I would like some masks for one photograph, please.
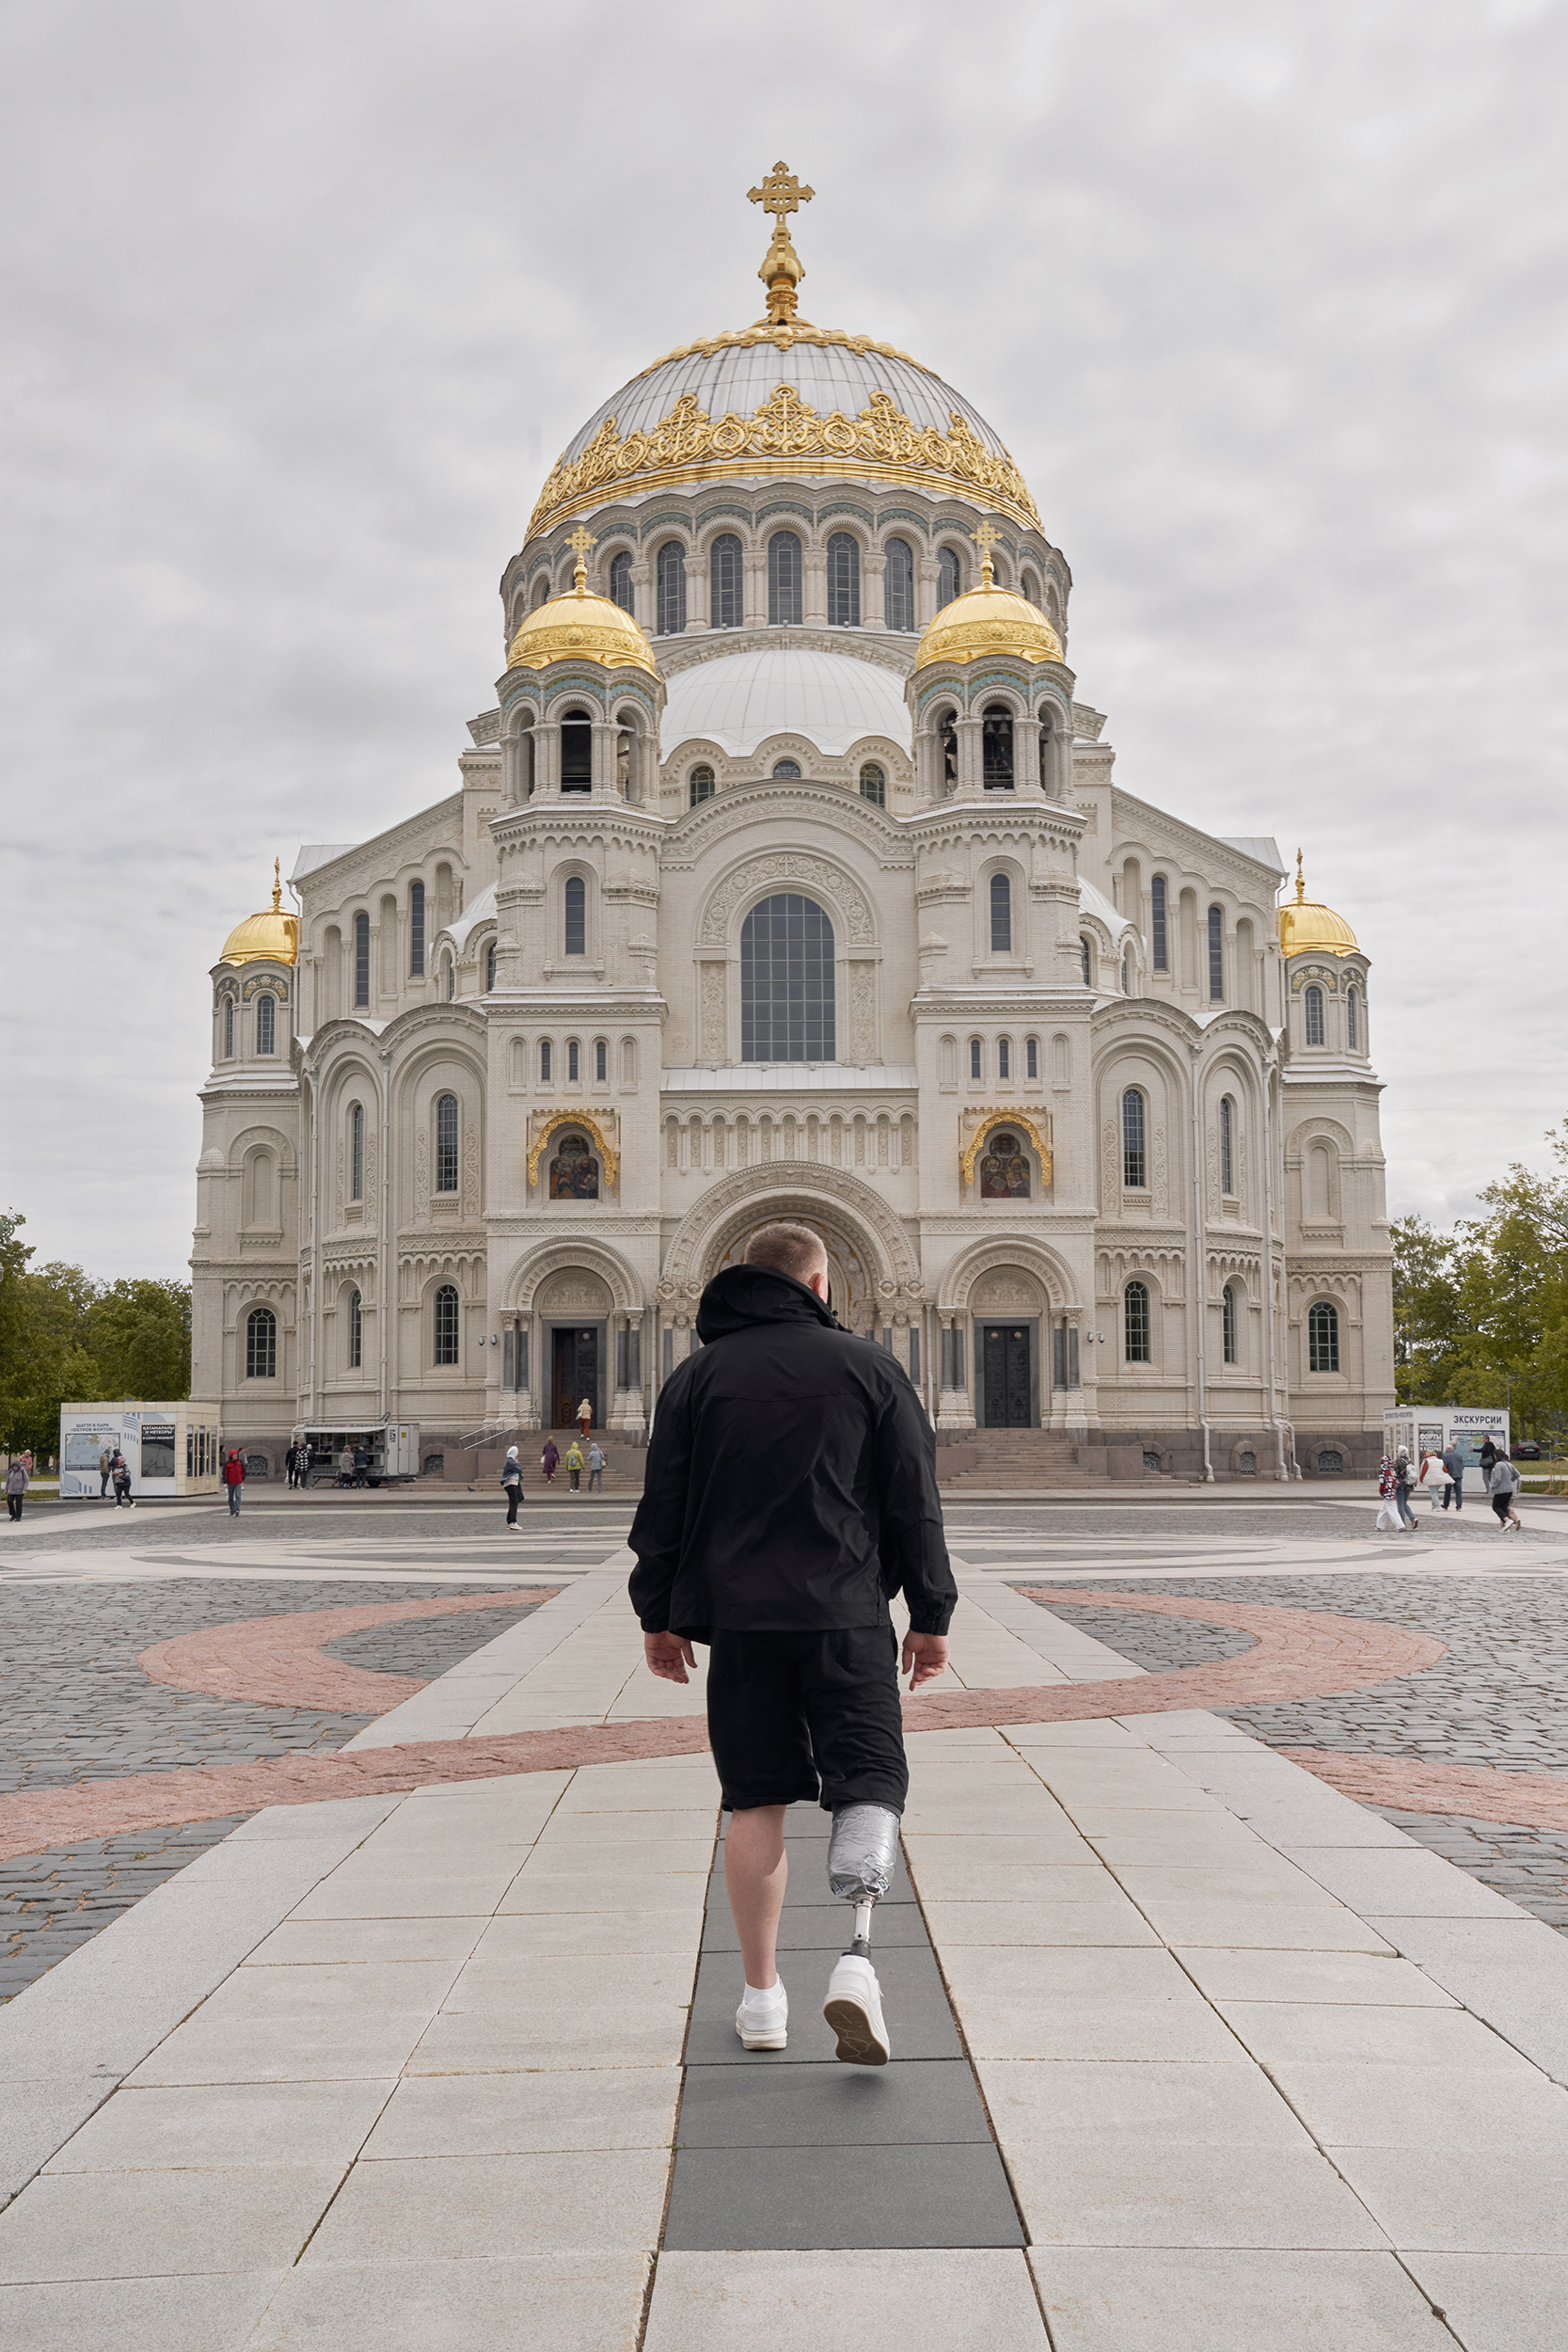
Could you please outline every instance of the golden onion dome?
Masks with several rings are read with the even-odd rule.
[[[1277,920],[1281,951],[1287,958],[1309,951],[1341,957],[1360,952],[1354,931],[1344,918],[1323,904],[1307,900],[1301,851],[1298,848],[1295,900],[1279,908]]]
[[[296,962],[298,951],[298,917],[293,914],[284,914],[281,909],[280,862],[275,859],[275,880],[271,909],[256,913],[240,924],[230,934],[218,960],[225,964],[240,965],[262,960],[292,966]]]
[[[942,660],[962,664],[983,656],[1010,655],[1031,662],[1063,661],[1064,650],[1048,614],[1021,596],[994,585],[990,546],[999,534],[984,524],[973,536],[982,548],[982,579],[980,587],[958,596],[941,610],[924,632],[915,659],[915,672]]]
[[[610,600],[586,592],[585,551],[596,543],[580,528],[568,542],[578,553],[574,591],[552,596],[525,615],[511,644],[506,667],[538,669],[562,660],[594,661],[608,669],[632,666],[657,676],[651,646],[634,616]]]

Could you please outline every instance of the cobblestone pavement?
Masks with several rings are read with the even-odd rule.
[[[245,1617],[343,1604],[342,1582],[191,1581],[20,1585],[0,1589],[0,1788],[64,1787],[135,1772],[340,1748],[373,1716],[235,1704],[150,1682],[135,1662],[140,1650],[177,1634]],[[245,1818],[242,1815],[181,1827],[81,1841],[0,1864],[0,2002],[8,1998]],[[463,1616],[392,1624],[346,1635],[326,1647],[358,1667],[427,1678],[438,1676],[537,1605],[521,1589],[514,1600]],[[451,1582],[425,1587],[403,1582],[354,1585],[353,1600],[451,1599]]]
[[[1568,1613],[1558,1580],[1366,1577],[1273,1576],[1252,1580],[1158,1579],[1139,1588],[1149,1592],[1331,1611],[1428,1632],[1447,1644],[1447,1656],[1420,1674],[1357,1693],[1217,1710],[1275,1749],[1315,1748],[1533,1772],[1562,1771],[1568,1762]],[[1375,1807],[1400,1829],[1553,1926],[1568,1933],[1568,1838],[1558,1832]],[[1246,1639],[1217,1628],[1110,1609],[1062,1607],[1061,1615],[1139,1665],[1159,1673],[1234,1655]]]

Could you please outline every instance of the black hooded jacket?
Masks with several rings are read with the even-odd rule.
[[[741,1265],[724,1269],[705,1290],[696,1324],[704,1345],[676,1367],[660,1394],[648,1453],[644,1492],[627,1540],[637,1558],[629,1591],[642,1629],[706,1641],[714,1630],[825,1630],[887,1624],[889,1597],[903,1589],[913,1630],[944,1634],[957,1603],[936,1487],[934,1437],[912,1384],[887,1350],[846,1332],[807,1286],[769,1267]]]

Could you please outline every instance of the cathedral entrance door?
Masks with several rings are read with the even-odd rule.
[[[592,1404],[594,1425],[602,1424],[602,1412],[599,1390],[600,1337],[597,1327],[555,1326],[552,1330],[552,1387],[551,1425],[556,1431],[575,1427],[578,1402],[586,1396]]]
[[[1030,1328],[1028,1325],[984,1324],[980,1332],[985,1427],[991,1428],[1034,1426],[1031,1391]]]

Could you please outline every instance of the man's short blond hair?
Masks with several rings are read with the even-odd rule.
[[[805,1284],[814,1273],[826,1269],[827,1258],[826,1247],[817,1232],[800,1223],[778,1222],[760,1228],[747,1243],[744,1263],[766,1266],[782,1272]]]

